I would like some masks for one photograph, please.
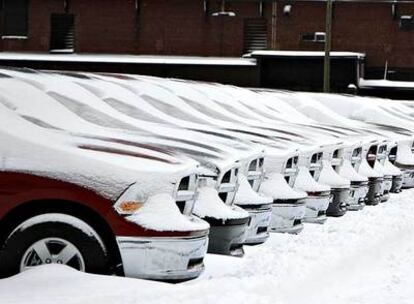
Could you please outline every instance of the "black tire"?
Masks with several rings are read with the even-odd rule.
[[[72,224],[62,221],[55,222],[51,220],[26,226],[24,225],[12,232],[1,247],[0,252],[0,278],[8,277],[16,274],[20,272],[20,265],[24,255],[28,248],[37,242],[49,238],[57,238],[62,239],[74,245],[80,253],[83,259],[86,272],[98,274],[108,274],[108,258],[105,247],[99,237],[96,233],[90,233],[86,232]],[[93,231],[94,231],[90,226],[82,222]]]

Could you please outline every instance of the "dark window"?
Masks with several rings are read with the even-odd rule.
[[[28,30],[28,0],[4,0],[4,23],[3,36],[27,36]]]
[[[51,14],[51,25],[50,48],[50,52],[59,52],[70,53],[74,52],[75,31],[74,16],[73,14]]]
[[[413,31],[414,29],[414,17],[411,15],[405,15],[400,17],[400,29],[404,31]]]
[[[315,32],[311,33],[306,33],[302,35],[302,39],[303,41],[320,43],[324,43],[325,41],[325,33],[323,32]]]
[[[267,20],[264,18],[245,18],[244,21],[244,39],[243,43],[244,53],[249,53],[256,50],[263,50],[267,49],[268,36],[267,27]]]

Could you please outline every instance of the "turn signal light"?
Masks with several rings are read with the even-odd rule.
[[[143,203],[132,201],[124,201],[126,202],[122,202],[117,205],[117,208],[120,213],[127,214],[131,214],[139,210],[143,205]]]

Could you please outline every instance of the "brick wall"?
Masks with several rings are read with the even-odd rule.
[[[243,42],[243,18],[250,17],[259,17],[258,4],[250,2],[240,3],[229,3],[226,7],[227,10],[236,12],[236,17],[230,17],[226,16],[216,17],[211,16],[212,12],[217,12],[220,8],[219,1],[211,1],[207,13],[204,12],[203,1],[199,0],[142,0],[141,12],[139,22],[138,47],[137,52],[144,54],[198,55],[203,56],[239,56],[242,54]]]
[[[70,0],[69,13],[75,14],[76,40],[76,52],[155,54],[225,56],[238,56],[242,54],[243,40],[243,18],[250,17],[259,17],[258,4],[250,2],[240,3],[231,3],[227,5],[227,10],[233,10],[237,13],[236,17],[211,17],[212,13],[220,10],[220,1],[216,0],[210,1],[208,12],[204,13],[203,0],[139,0],[139,13],[135,8],[135,0],[87,0]],[[4,51],[22,51],[45,52],[49,51],[50,27],[50,14],[64,12],[63,0],[30,0],[29,9],[29,28],[28,39],[24,40],[9,39],[1,41],[0,48]]]
[[[203,0],[139,0],[140,6],[138,13],[135,9],[135,0],[70,0],[69,13],[75,14],[76,34],[76,52],[150,54],[216,56],[240,56],[243,51],[243,22],[245,18],[259,18],[259,4],[251,1],[240,2],[236,1],[227,3],[227,10],[236,12],[236,17],[211,17],[212,13],[220,9],[220,0],[210,0],[207,14],[203,11]],[[333,49],[367,53],[367,66],[382,68],[387,59],[390,67],[410,67],[414,69],[414,32],[404,32],[399,29],[397,20],[392,19],[390,4],[347,3],[335,3],[333,26]],[[276,44],[278,49],[287,50],[323,50],[323,44],[306,42],[301,39],[302,34],[310,32],[324,31],[325,5],[321,2],[296,2],[278,1],[277,13]],[[63,0],[29,0],[29,29],[28,40],[0,40],[0,51],[20,51],[45,52],[49,51],[50,27],[50,14],[64,12]],[[414,14],[414,4],[398,4],[398,14]],[[268,23],[270,47],[271,19],[271,3],[265,3],[263,13]],[[292,4],[291,16],[284,16],[283,11],[284,4]]]
[[[398,20],[393,18],[390,3],[376,4],[343,2],[334,4],[334,9],[332,47],[334,51],[348,51],[363,52],[367,54],[367,66],[374,67],[384,67],[386,59],[390,67],[409,67],[414,68],[414,32],[407,32],[400,30]],[[308,32],[324,31],[325,3],[309,3],[299,2],[293,4],[291,16],[283,16],[283,9],[284,5],[292,2],[279,2],[277,29],[278,31],[277,44],[280,49],[287,50],[323,50],[323,44],[306,42],[301,39],[301,35]],[[407,14],[414,15],[414,4],[399,4],[397,12],[401,14]]]

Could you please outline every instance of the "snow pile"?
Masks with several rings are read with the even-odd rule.
[[[392,171],[387,170],[380,162],[376,161],[374,166],[374,170],[380,173],[384,176],[388,176],[392,175]]]
[[[208,229],[210,227],[207,223],[196,218],[190,218],[183,215],[179,210],[173,198],[167,193],[161,193],[150,197],[137,212],[131,215],[126,217],[126,219],[149,230],[162,231],[179,231],[202,230]]]
[[[235,204],[240,205],[256,205],[269,204],[273,202],[273,199],[270,197],[266,197],[254,191],[250,185],[247,178],[244,174],[240,174],[239,177],[239,185],[238,190],[235,197]]]
[[[365,182],[368,180],[367,177],[362,175],[355,171],[354,167],[353,167],[351,162],[347,159],[344,159],[342,164],[339,168],[339,174],[344,177],[348,179],[353,182]]]
[[[401,164],[408,165],[414,165],[414,158],[413,154],[411,150],[412,145],[412,141],[403,141],[399,143],[397,153],[397,162]]]
[[[303,191],[308,192],[321,192],[330,191],[330,187],[327,185],[316,182],[311,175],[309,171],[306,167],[300,166],[299,165],[299,170],[298,175],[295,182],[295,187]]]
[[[275,200],[296,200],[306,198],[307,194],[301,191],[296,190],[292,189],[286,181],[283,175],[279,173],[271,173],[273,174],[268,174],[267,178],[263,182],[260,188],[260,192],[265,195],[271,197]]]
[[[196,215],[203,218],[205,217],[209,217],[221,220],[234,219],[245,218],[249,216],[247,212],[240,208],[236,206],[229,206],[224,203],[219,196],[217,190],[211,187],[201,187],[197,189],[199,193],[197,202],[195,204],[193,212]]]
[[[402,174],[401,170],[391,163],[388,158],[386,158],[383,167],[384,165],[384,167],[390,175],[394,176],[398,176]]]
[[[358,170],[358,173],[367,177],[377,178],[379,177],[383,177],[383,174],[373,169],[372,168],[368,163],[365,158],[362,161]]]
[[[329,161],[323,160],[323,167],[320,174],[318,181],[320,183],[328,185],[332,187],[333,188],[349,188],[350,186],[350,181],[347,179],[339,175],[338,174],[332,167]]]

